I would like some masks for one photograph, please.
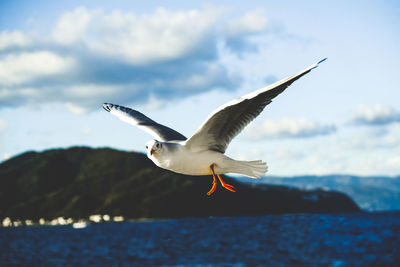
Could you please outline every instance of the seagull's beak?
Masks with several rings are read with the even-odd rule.
[[[152,155],[154,153],[154,149],[151,149],[150,151],[150,155]]]

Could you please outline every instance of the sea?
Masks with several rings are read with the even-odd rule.
[[[400,211],[373,213],[362,212],[339,214],[291,214],[258,216],[191,218],[145,221],[137,221],[91,224],[81,229],[75,229],[71,225],[57,226],[0,227],[0,266],[336,266],[400,266]]]

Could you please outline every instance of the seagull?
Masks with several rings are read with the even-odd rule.
[[[227,173],[241,174],[253,178],[260,178],[266,173],[268,168],[266,163],[260,160],[250,161],[241,161],[230,158],[224,154],[229,144],[251,121],[257,117],[272,100],[295,81],[315,68],[327,58],[325,58],[292,76],[286,78],[268,86],[252,92],[221,106],[212,112],[205,121],[191,137],[187,138],[180,133],[151,119],[140,112],[130,108],[110,103],[104,103],[103,108],[123,121],[138,127],[156,138],[146,143],[147,157],[154,162],[157,166],[177,173],[189,175],[213,175],[212,187],[206,194],[211,195],[216,190],[217,182],[217,176],[221,186],[232,192],[237,192],[233,186],[224,182],[220,175]]]

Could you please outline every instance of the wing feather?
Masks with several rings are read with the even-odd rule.
[[[215,110],[192,136],[186,141],[185,145],[193,150],[212,150],[224,153],[231,140],[237,135],[254,119],[263,111],[266,106],[272,102],[272,99],[281,93],[295,81],[312,70],[317,67],[319,63],[323,62],[326,58],[294,75],[266,87],[260,89],[229,102]]]
[[[103,108],[107,111],[116,116],[121,120],[130,124],[136,126],[152,135],[154,137],[159,141],[186,140],[187,138],[178,132],[170,128],[160,124],[149,118],[142,113],[138,111],[122,106],[108,103],[104,103]]]

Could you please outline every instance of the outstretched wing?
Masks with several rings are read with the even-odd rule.
[[[149,118],[143,114],[135,110],[122,106],[108,103],[104,103],[103,108],[107,111],[116,116],[121,120],[130,124],[134,125],[147,132],[160,141],[184,140],[188,139],[178,132],[170,128],[160,124]]]
[[[268,104],[272,102],[272,99],[281,93],[295,81],[318,66],[318,64],[326,60],[326,58],[294,75],[263,88],[243,96],[224,105],[216,109],[206,120],[195,133],[195,134],[186,141],[186,146],[193,150],[203,150],[205,149],[212,150],[224,153],[228,145],[234,137],[240,133],[251,121],[259,115]]]

